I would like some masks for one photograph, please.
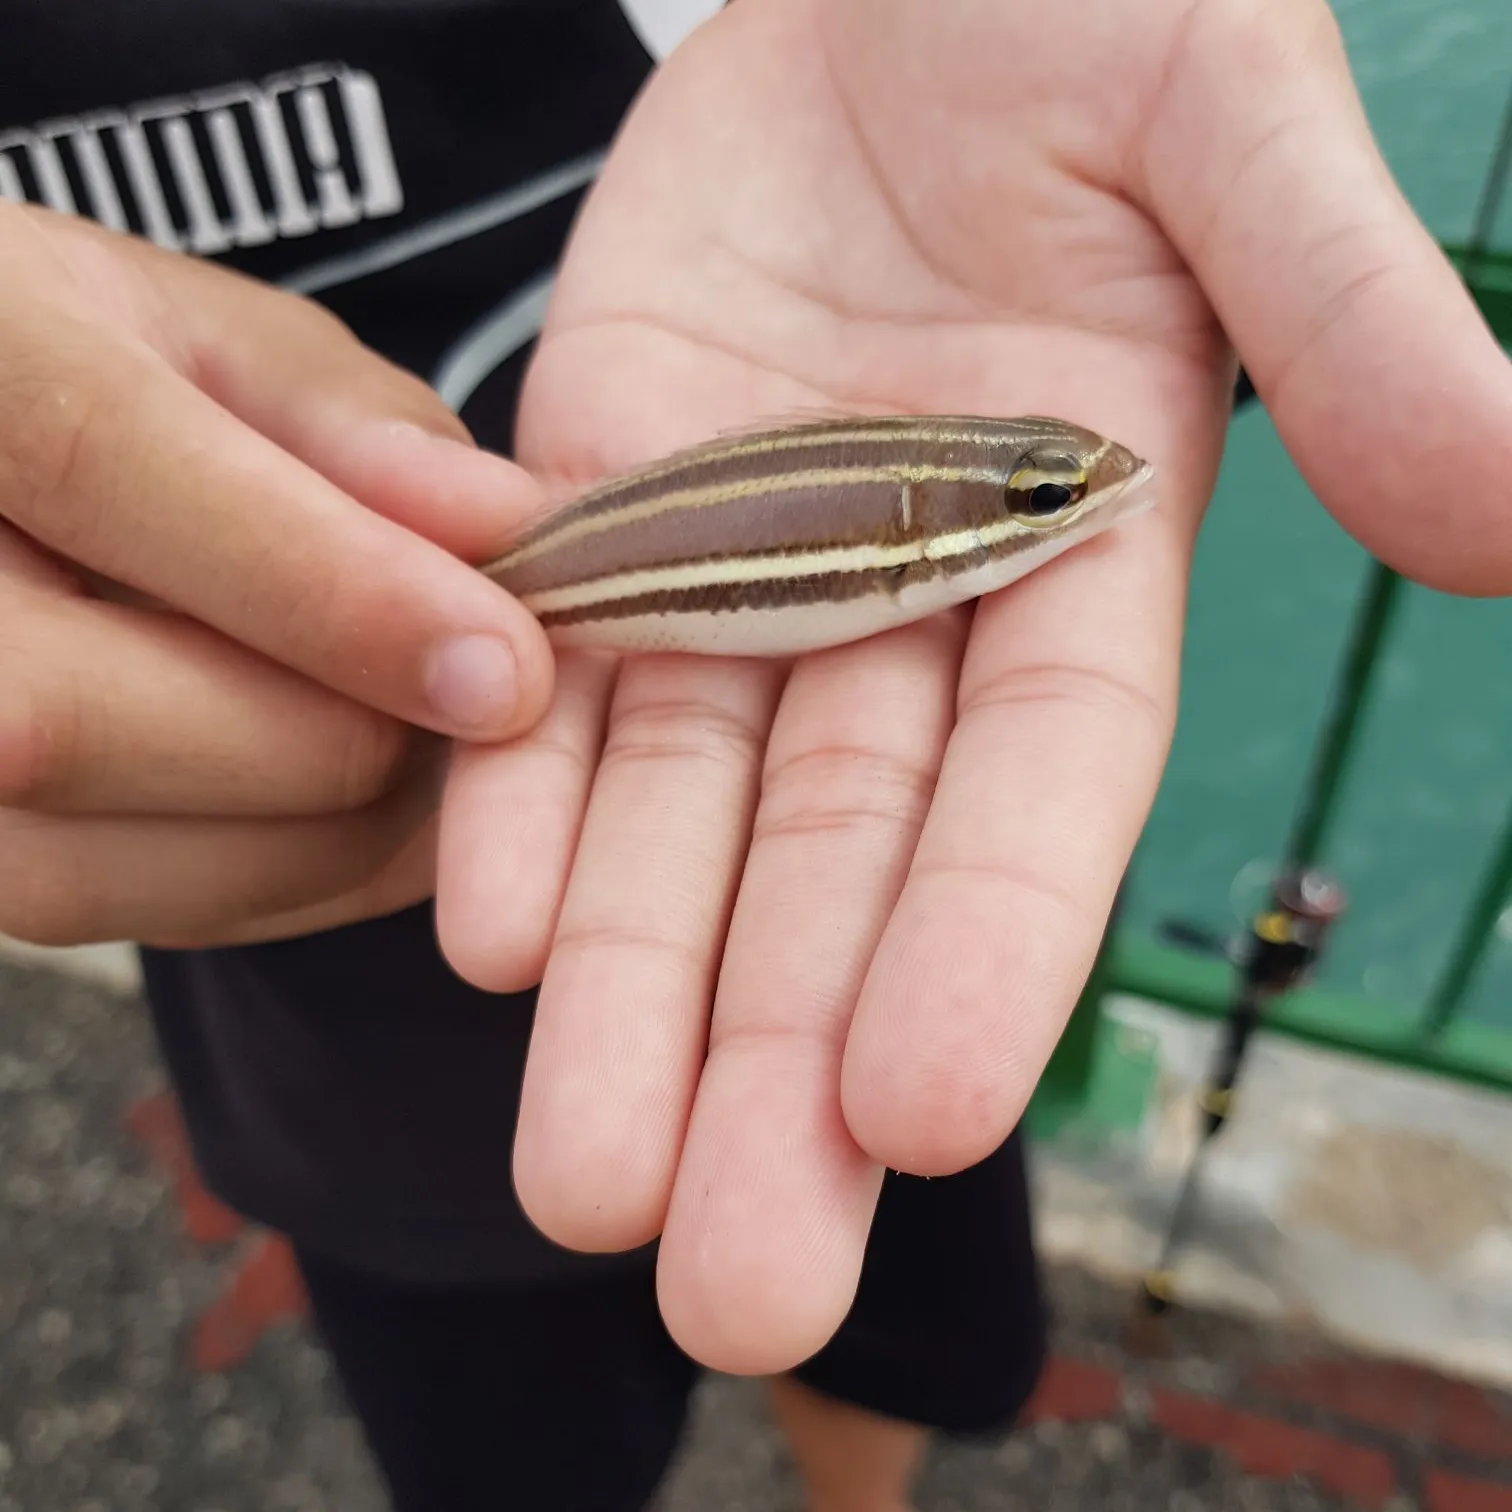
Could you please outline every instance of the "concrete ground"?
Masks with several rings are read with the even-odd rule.
[[[1471,1327],[1493,1320],[1498,1234],[1507,1221],[1498,1174],[1512,1153],[1482,1112],[1468,1123],[1489,1145],[1465,1168],[1468,1134],[1419,1090],[1416,1131],[1404,1143],[1390,1096],[1331,1066],[1315,1085],[1271,1047],[1251,1083],[1256,1106],[1278,1090],[1300,1114],[1291,1140],[1235,1124],[1184,1285],[1211,1310],[1174,1314],[1159,1359],[1129,1350],[1129,1270],[1143,1263],[1177,1159],[1185,1071],[1200,1068],[1201,1041],[1129,1004],[1131,1030],[1163,1037],[1164,1082],[1147,1127],[1096,1159],[1060,1150],[1039,1155],[1042,1221],[1057,1312],[1054,1359],[1024,1426],[998,1444],[936,1447],[918,1490],[920,1512],[1317,1512],[1354,1507],[1431,1512],[1512,1512],[1512,1398],[1465,1377],[1496,1378],[1499,1354],[1461,1348]],[[166,1177],[126,1126],[126,1110],[159,1081],[145,1022],[113,957],[97,956],[94,977],[58,973],[47,963],[0,961],[0,1512],[382,1512],[385,1502],[320,1350],[296,1318],[277,1323],[217,1370],[193,1359],[249,1241],[194,1246]],[[657,1512],[800,1512],[793,1476],[750,1382],[709,1379]],[[1357,1197],[1358,1193],[1438,1205],[1425,1223]],[[1345,1336],[1399,1356],[1434,1357],[1444,1373],[1345,1348]],[[1401,1307],[1418,1320],[1378,1319],[1373,1309]],[[1350,1268],[1366,1282],[1346,1309]],[[1348,1129],[1387,1130],[1375,1144]],[[213,1231],[214,1213],[189,1217]],[[1306,1113],[1316,1100],[1333,1122]]]
[[[1234,1113],[1206,1160],[1198,1222],[1178,1274],[1186,1300],[1267,1320],[1302,1318],[1338,1341],[1512,1389],[1512,1098],[1261,1036],[1248,1057]],[[1094,1149],[1068,1142],[1038,1151],[1041,1243],[1046,1254],[1122,1279],[1152,1263],[1199,1125],[1197,1096],[1210,1063],[1218,1029],[1136,1000],[1114,998],[1108,1008],[1130,1039],[1153,1045],[1159,1074],[1142,1126]]]

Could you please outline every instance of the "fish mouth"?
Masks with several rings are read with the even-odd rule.
[[[1106,501],[1105,507],[1114,518],[1123,519],[1143,513],[1155,507],[1158,498],[1154,484],[1156,470],[1152,463],[1142,462],[1137,469],[1118,485]]]

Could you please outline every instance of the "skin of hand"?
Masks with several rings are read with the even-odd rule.
[[[517,466],[473,448],[463,427],[427,386],[376,357],[317,306],[236,275],[71,218],[0,204],[0,932],[46,945],[122,938],[176,946],[291,936],[393,910],[432,893],[443,736],[504,740],[529,728],[550,704],[555,662],[537,623],[519,605],[458,558],[484,558],[541,502],[538,487]]]
[[[1422,583],[1469,595],[1512,591],[1512,369],[1379,157],[1324,0],[1083,0],[1046,25],[1028,0],[737,0],[674,52],[635,107],[574,234],[522,404],[520,457],[554,498],[715,432],[819,409],[1066,416],[1120,440],[1159,466],[1160,505],[967,611],[780,666],[689,657],[560,658],[558,704],[532,733],[506,747],[459,752],[442,806],[437,925],[456,969],[493,990],[543,980],[515,1151],[516,1187],[534,1222],[564,1245],[612,1251],[659,1236],[660,1305],[678,1343],[714,1368],[780,1372],[824,1344],[850,1305],[884,1168],[947,1174],[986,1156],[1015,1126],[1075,1001],[1154,794],[1174,723],[1186,574],[1223,445],[1237,352],[1304,475],[1328,510],[1369,549]]]

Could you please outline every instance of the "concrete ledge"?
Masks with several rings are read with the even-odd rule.
[[[1342,1342],[1505,1386],[1512,1385],[1512,1099],[1263,1036],[1255,1042],[1229,1123],[1209,1150],[1196,1226],[1177,1273],[1178,1295],[1192,1304],[1255,1316],[1306,1320]],[[1197,1097],[1216,1042],[1217,1028],[1144,1001],[1120,998],[1109,1003],[1115,1018],[1156,1038],[1161,1076],[1142,1127],[1100,1148],[1041,1144],[1034,1155],[1042,1246],[1049,1259],[1080,1264],[1132,1286],[1154,1260],[1198,1131]]]

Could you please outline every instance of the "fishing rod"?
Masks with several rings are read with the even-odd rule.
[[[1343,913],[1347,902],[1342,887],[1316,864],[1336,808],[1334,802],[1359,730],[1378,655],[1403,580],[1384,564],[1374,563],[1356,616],[1334,697],[1318,741],[1299,807],[1267,904],[1251,918],[1242,948],[1235,952],[1236,982],[1223,1022],[1223,1037],[1208,1083],[1199,1096],[1202,1124],[1154,1267],[1145,1274],[1135,1313],[1135,1338],[1140,1347],[1153,1350],[1159,1341],[1151,1326],[1173,1304],[1177,1258],[1193,1226],[1202,1175],[1212,1143],[1226,1125],[1253,1037],[1273,1003],[1314,975],[1329,933]]]
[[[1135,1311],[1136,1338],[1144,1347],[1153,1349],[1159,1341],[1151,1326],[1174,1304],[1176,1264],[1194,1224],[1202,1177],[1212,1144],[1228,1122],[1251,1043],[1270,1006],[1314,975],[1329,934],[1347,907],[1343,887],[1317,865],[1344,772],[1359,729],[1377,658],[1402,582],[1390,568],[1374,563],[1357,613],[1331,705],[1319,737],[1296,816],[1266,903],[1253,916],[1237,950],[1179,923],[1163,931],[1180,943],[1229,955],[1236,967],[1235,985],[1223,1021],[1220,1047],[1198,1102],[1202,1117],[1197,1144],[1190,1158],[1154,1266],[1145,1273]],[[1256,400],[1253,388],[1242,373],[1235,394],[1235,407]]]
[[[1342,888],[1330,875],[1314,867],[1297,867],[1282,873],[1274,882],[1269,903],[1252,918],[1242,956],[1236,990],[1224,1020],[1220,1048],[1208,1080],[1197,1101],[1202,1114],[1198,1143],[1189,1161],[1166,1230],[1158,1260],[1144,1276],[1136,1310],[1136,1324],[1145,1323],[1143,1342],[1150,1349],[1159,1341],[1150,1332],[1149,1322],[1164,1315],[1174,1303],[1176,1261],[1193,1228],[1203,1172],[1212,1144],[1228,1121],[1251,1041],[1270,1006],[1312,976],[1329,933],[1344,912],[1346,901]]]

